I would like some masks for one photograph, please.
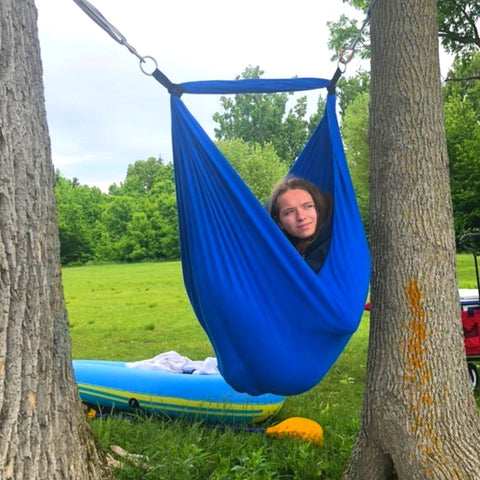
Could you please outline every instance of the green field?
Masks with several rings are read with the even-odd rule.
[[[362,400],[368,337],[369,314],[365,313],[359,328],[334,366],[319,385],[307,393],[287,398],[284,407],[272,423],[294,416],[307,417],[320,423],[324,429],[325,446],[321,447],[294,439],[274,440],[262,434],[220,428],[214,429],[189,421],[111,417],[92,420],[92,426],[105,448],[116,443],[132,453],[148,455],[150,468],[146,470],[132,464],[117,472],[118,479],[212,480],[293,479],[339,479],[348,459],[358,425]],[[213,354],[205,334],[196,321],[184,289],[180,262],[75,267],[63,269],[63,283],[69,317],[74,358],[134,361],[149,358],[166,351],[174,350],[193,359],[202,359]],[[476,288],[474,264],[471,255],[458,255],[459,288]]]
[[[174,350],[188,356],[203,358],[212,354],[212,350],[204,333],[195,318],[183,286],[180,262],[94,266],[65,268],[63,272],[64,291],[69,316],[74,358],[82,358],[114,360],[137,360],[151,357],[165,351]]]

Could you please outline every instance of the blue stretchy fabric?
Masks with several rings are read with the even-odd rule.
[[[366,239],[346,162],[335,111],[335,95],[328,94],[324,116],[293,166],[290,173],[310,180],[333,196],[334,203],[332,240],[326,262],[316,275],[304,261],[178,97],[171,96],[172,135],[183,274],[185,286],[195,313],[212,344],[223,376],[234,389],[254,395],[269,393],[281,395],[295,395],[306,391],[318,384],[336,360],[359,325],[369,287],[370,258]],[[257,92],[295,91],[329,86],[328,79],[299,79],[278,80],[260,79],[251,80],[192,82],[181,84],[185,93],[219,94]]]

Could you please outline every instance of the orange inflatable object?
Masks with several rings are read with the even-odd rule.
[[[290,436],[295,437],[323,446],[324,442],[323,431],[322,427],[316,421],[301,417],[291,417],[274,426],[270,427],[266,429],[266,434],[270,436],[279,438],[285,436]]]

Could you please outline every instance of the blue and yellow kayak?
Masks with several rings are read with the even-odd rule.
[[[140,411],[173,417],[186,417],[205,421],[231,423],[257,423],[265,420],[278,412],[283,405],[284,397],[271,394],[253,396],[238,392],[228,385],[220,374],[194,375],[127,367],[125,362],[93,360],[74,360],[73,365],[76,381],[82,402],[103,409],[114,409],[122,411]]]

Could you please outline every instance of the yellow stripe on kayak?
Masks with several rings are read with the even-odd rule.
[[[232,417],[236,418],[251,417],[253,422],[260,422],[277,413],[283,404],[283,400],[276,403],[266,404],[250,403],[238,403],[220,402],[201,400],[193,400],[175,397],[166,397],[127,391],[104,387],[96,386],[84,383],[77,383],[81,395],[82,394],[92,396],[119,403],[124,405],[128,405],[130,399],[135,398],[142,408],[160,412],[165,411],[176,413],[187,413],[191,415],[214,415],[218,417]]]

